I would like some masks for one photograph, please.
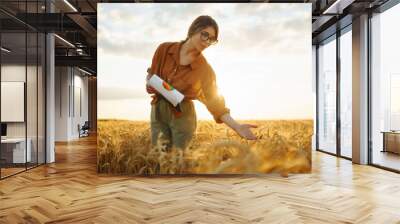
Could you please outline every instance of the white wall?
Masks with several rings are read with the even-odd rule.
[[[26,107],[22,106],[22,114],[26,109],[27,120],[24,122],[5,122],[7,125],[7,137],[12,138],[24,138],[26,133],[28,139],[30,139],[32,155],[32,161],[35,162],[37,157],[40,163],[44,163],[44,122],[44,92],[45,92],[44,88],[42,68],[29,65],[25,68],[25,64],[3,64],[1,67],[1,82],[22,82],[26,83]],[[9,108],[4,107],[0,109],[4,112],[6,110],[11,110]],[[3,95],[2,98],[7,97]]]
[[[25,76],[26,74],[25,69],[25,65],[2,65],[1,68],[1,81],[20,81],[25,82]],[[25,123],[23,122],[12,122],[8,123],[7,121],[7,137],[25,137]],[[1,108],[3,110],[7,108]]]
[[[83,76],[84,74],[75,68],[69,67],[56,67],[56,77],[55,106],[56,132],[55,141],[67,141],[79,138],[78,128],[78,124],[83,125],[88,119],[88,78]]]
[[[2,65],[1,70],[1,81],[4,82],[22,82],[26,83],[25,77],[26,73],[25,68],[26,70],[25,65]],[[21,137],[25,137],[25,126],[23,121],[21,122],[7,122],[8,136]],[[2,114],[6,113],[10,113],[8,108],[1,108],[2,112]],[[28,67],[28,71],[32,69],[32,67]],[[22,113],[24,113],[24,107],[22,107]],[[2,98],[7,98],[7,96],[2,96]],[[33,94],[32,92],[31,94],[27,94],[29,95]]]
[[[74,76],[74,93],[75,95],[73,97],[75,101],[75,105],[73,109],[75,113],[73,111],[72,128],[73,126],[71,134],[76,138],[79,135],[78,130],[78,124],[83,125],[85,121],[88,121],[88,77],[84,77],[80,75],[83,74],[78,71],[79,70],[74,70],[75,75]]]
[[[28,78],[27,97],[27,108],[28,134],[28,138],[30,133],[35,133],[36,138],[36,123],[37,117],[36,110],[37,104],[36,85],[36,80],[32,77],[32,75],[36,76],[36,67],[32,66],[28,66],[27,69]],[[16,81],[21,82],[26,82],[25,78],[26,74],[26,69],[25,65],[2,65],[1,70],[1,81],[4,82]],[[25,122],[7,122],[7,133],[8,137],[25,137]],[[2,110],[7,110],[7,108],[2,108]]]
[[[69,96],[68,96],[70,80],[69,69],[66,67],[56,67],[55,70],[55,141],[68,141],[68,128],[69,108]]]

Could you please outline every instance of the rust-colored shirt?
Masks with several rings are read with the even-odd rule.
[[[180,42],[166,42],[159,45],[153,57],[151,67],[148,72],[151,74],[157,74],[164,80],[171,85],[185,96],[185,99],[192,100],[196,99],[202,102],[213,116],[215,121],[218,123],[222,123],[220,116],[231,111],[226,107],[224,98],[218,94],[218,91],[216,83],[216,77],[212,68],[208,63],[203,55],[201,54],[189,65],[179,65],[180,57],[180,51],[183,41]],[[157,101],[157,97],[154,97],[153,103]]]

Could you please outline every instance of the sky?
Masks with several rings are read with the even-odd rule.
[[[151,98],[145,91],[145,78],[156,48],[162,42],[184,40],[192,20],[201,15],[209,15],[217,21],[219,28],[219,42],[203,51],[203,54],[216,73],[219,92],[224,98],[233,118],[241,120],[250,119],[313,119],[313,100],[311,56],[312,52],[311,35],[311,4],[267,3],[162,3],[98,3],[98,118],[106,119],[150,120]],[[197,116],[199,120],[213,120],[212,116],[201,102],[195,101]]]

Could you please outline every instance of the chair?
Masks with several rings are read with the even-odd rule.
[[[85,121],[84,125],[81,128],[79,124],[78,123],[79,138],[84,137],[85,137],[89,136],[89,132],[90,126],[89,121]]]

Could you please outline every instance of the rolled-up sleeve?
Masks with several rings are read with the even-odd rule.
[[[151,65],[148,69],[147,72],[152,75],[157,73],[158,71],[159,64],[161,59],[161,53],[162,49],[165,44],[166,43],[161,43],[157,48],[153,56]]]
[[[221,121],[221,116],[227,113],[230,113],[230,109],[226,107],[224,97],[218,94],[218,90],[216,82],[216,77],[215,73],[211,67],[211,66],[207,65],[207,68],[204,75],[202,79],[202,93],[200,98],[199,96],[199,100],[206,106],[208,110],[213,116],[214,120],[218,123],[223,123],[222,119]]]

